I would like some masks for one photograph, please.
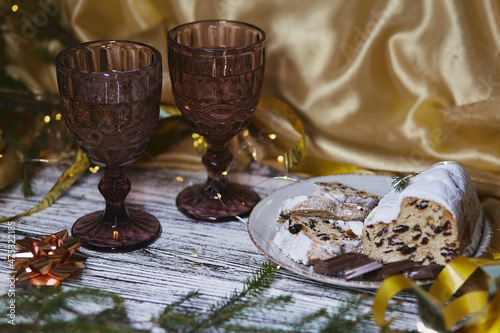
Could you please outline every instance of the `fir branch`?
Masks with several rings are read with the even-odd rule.
[[[165,307],[164,311],[162,313],[155,321],[156,324],[163,328],[167,329],[167,331],[173,330],[185,332],[189,332],[192,328],[197,325],[196,319],[201,314],[198,312],[188,310],[181,307],[182,304],[192,299],[200,296],[199,291],[191,291],[183,296],[178,300]]]
[[[319,310],[312,313],[309,313],[304,315],[300,318],[293,324],[293,328],[295,332],[303,331],[305,327],[306,327],[310,324],[315,322],[317,319],[322,318],[328,316],[328,313],[326,309],[323,308]]]
[[[247,299],[247,296],[254,298],[256,302],[263,292],[268,289],[274,280],[276,269],[275,265],[271,262],[266,262],[253,275],[246,279],[243,290],[239,292],[234,291],[231,296],[226,298],[211,308],[207,319],[203,325],[218,325],[223,323],[232,317],[239,315],[245,310],[253,306],[257,306],[257,304],[250,299]],[[282,299],[281,302],[285,303],[290,301],[290,299]]]
[[[84,303],[106,304],[105,303],[113,304],[113,310],[123,310],[119,308],[123,307],[123,299],[116,294],[99,290],[87,288],[80,288],[78,289],[73,289],[65,290],[52,294],[50,298],[47,297],[38,309],[40,315],[47,316],[58,314],[61,310],[66,311],[70,311],[76,314],[80,314],[80,312],[71,304]]]
[[[192,299],[192,298],[199,297],[200,293],[197,291],[191,291],[185,295],[178,300],[179,301],[174,302],[166,307],[163,312],[162,315],[168,314],[169,312],[173,312],[177,310],[180,306],[183,303]]]
[[[237,319],[241,319],[246,318],[249,312],[261,311],[263,309],[270,309],[278,307],[290,302],[292,297],[286,295],[275,297],[263,297],[262,295],[271,285],[274,280],[276,269],[275,265],[271,262],[266,262],[251,276],[247,278],[241,291],[235,290],[228,296],[211,306],[207,313],[200,311],[191,311],[183,309],[180,306],[183,302],[197,296],[197,293],[192,293],[187,295],[165,309],[162,314],[157,320],[158,325],[168,331],[197,332],[218,328],[224,328],[233,331],[252,331],[259,332],[259,328],[244,327],[233,322]]]
[[[150,328],[162,328],[169,332],[255,332],[278,333],[301,332],[342,332],[361,331],[371,318],[370,313],[362,310],[367,308],[361,306],[366,297],[354,296],[331,313],[323,309],[304,315],[284,328],[257,326],[248,321],[248,315],[264,309],[276,309],[292,301],[290,295],[282,295],[274,297],[265,297],[264,293],[270,287],[277,270],[272,262],[266,262],[245,282],[242,290],[234,292],[210,307],[207,311],[182,306],[200,295],[199,291],[191,291],[166,307],[158,317],[150,322],[141,322],[142,326],[149,324]],[[8,324],[8,317],[0,318],[0,331],[19,332],[68,332],[138,333],[142,331],[134,327],[137,323],[130,321],[124,304],[125,300],[117,294],[90,288],[65,288],[59,287],[30,288],[26,290],[20,289],[16,290],[16,313],[22,314],[22,318],[16,318],[15,325]],[[5,310],[11,296],[7,294],[0,297],[0,311]],[[90,313],[81,309],[100,309]]]
[[[161,317],[155,320],[155,324],[164,329],[168,332],[185,332],[187,333],[196,331],[192,328],[198,326],[198,320],[199,312],[191,315],[175,312],[167,312],[169,313],[164,313]]]
[[[392,177],[393,181],[392,180],[391,186],[394,187],[395,191],[395,192],[399,193],[403,191],[409,184],[409,180],[410,176],[396,176]]]
[[[32,288],[16,291],[16,312],[21,315],[23,319],[16,319],[15,325],[10,324],[4,318],[0,319],[0,331],[7,330],[12,333],[19,332],[67,332],[70,326],[72,332],[98,332],[123,333],[142,332],[131,327],[124,305],[124,300],[116,294],[89,288],[78,288],[66,290],[60,287],[50,287]],[[87,314],[81,313],[79,309],[86,307],[91,303],[98,304],[100,309],[104,305],[108,305],[104,310],[93,312]],[[8,296],[6,293],[1,299],[0,308],[7,306]],[[69,317],[73,320],[63,319]]]

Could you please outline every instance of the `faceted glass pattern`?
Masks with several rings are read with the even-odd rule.
[[[228,150],[228,141],[246,126],[259,101],[264,76],[266,35],[260,28],[242,22],[224,21],[201,21],[182,25],[171,30],[168,34],[168,52],[169,68],[173,94],[177,105],[194,130],[205,138],[207,145],[207,151],[202,160],[207,170],[208,175],[206,183],[188,187],[179,194],[176,201],[178,209],[186,215],[195,219],[215,222],[232,220],[237,216],[246,216],[259,200],[259,196],[250,187],[229,182],[227,174],[233,157]]]
[[[82,150],[94,163],[104,168],[104,174],[98,187],[106,202],[105,209],[84,216],[74,223],[72,230],[72,236],[80,238],[82,246],[102,251],[128,251],[142,247],[154,241],[161,233],[161,228],[157,219],[148,213],[137,209],[128,209],[125,204],[125,199],[131,188],[131,184],[124,174],[126,166],[135,161],[145,148],[158,121],[162,82],[162,63],[161,54],[151,46],[129,41],[95,41],[74,46],[60,52],[56,58],[58,85],[63,108],[63,116],[67,126]]]

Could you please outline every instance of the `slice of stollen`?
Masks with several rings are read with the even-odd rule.
[[[359,221],[347,221],[295,214],[290,214],[281,225],[272,242],[276,246],[287,256],[297,262],[308,265],[320,260],[324,260],[343,253],[357,252],[361,252],[362,247],[361,238],[363,222]]]

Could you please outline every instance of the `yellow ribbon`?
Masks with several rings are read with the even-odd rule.
[[[265,110],[269,111],[274,117],[273,119],[275,123],[267,123],[266,126],[260,126],[260,131],[267,126],[271,132],[267,138],[274,138],[273,141],[277,139],[280,134],[280,130],[284,129],[288,126],[292,127],[298,137],[294,140],[290,140],[289,146],[285,145],[283,154],[277,156],[278,163],[283,163],[285,172],[289,172],[300,164],[306,155],[306,141],[304,127],[302,122],[291,107],[286,103],[278,99],[266,95],[262,95],[256,111],[257,115]],[[264,116],[260,117],[265,120],[270,119]],[[253,122],[255,123],[258,117],[254,117]]]
[[[487,256],[495,260],[500,260],[500,250],[499,250],[493,245],[491,245],[487,253]]]
[[[292,107],[282,100],[263,94],[249,122],[248,126],[230,141],[230,150],[233,155],[233,164],[230,169],[244,169],[252,160],[287,172],[302,173],[311,176],[352,173],[374,174],[372,171],[318,157],[321,153],[310,151],[307,156],[306,134],[303,123]],[[147,148],[146,154],[133,165],[143,167],[163,165],[184,168],[192,168],[203,169],[200,157],[206,152],[206,144],[203,137],[193,132],[188,123],[181,117],[181,113],[175,105],[161,105],[160,120]]]
[[[278,168],[283,167],[285,172],[289,172],[302,162],[306,153],[306,137],[303,123],[292,108],[283,101],[266,95],[262,95],[259,103],[246,129],[242,130],[231,142],[232,150],[236,164],[244,166],[252,160]],[[202,156],[206,150],[206,143],[201,135],[185,129],[187,123],[181,119],[181,113],[177,107],[169,105],[162,105],[160,115],[161,120],[156,132],[156,137],[153,137],[148,148],[149,152],[155,155],[168,148],[165,144],[171,141],[178,142],[188,135],[197,154]],[[173,133],[176,138],[171,138]]]
[[[389,332],[394,332],[389,328],[389,324],[385,319],[385,313],[389,301],[402,290],[411,289],[417,296],[419,300],[419,308],[423,323],[428,327],[440,332],[449,331],[462,319],[470,315],[469,319],[465,321],[457,332],[464,333],[484,332],[491,333],[500,333],[500,260],[469,258],[459,256],[452,261],[443,269],[427,292],[410,279],[402,275],[394,275],[384,280],[376,294],[373,305],[375,322],[381,327],[387,327]],[[453,295],[461,289],[466,289],[465,282],[473,285],[474,290],[466,293],[450,301]]]

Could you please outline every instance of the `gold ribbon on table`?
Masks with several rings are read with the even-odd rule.
[[[500,250],[499,250],[493,245],[491,245],[487,252],[488,256],[490,256],[495,260],[500,260]]]
[[[93,171],[87,156],[79,149],[78,149],[75,161],[58,179],[49,191],[39,203],[33,207],[14,216],[11,216],[0,218],[0,224],[13,219],[29,215],[30,215],[49,207],[67,190],[73,185],[76,180],[88,170]]]
[[[411,289],[417,297],[419,302],[419,310],[423,323],[426,327],[439,332],[449,332],[454,326],[459,326],[456,332],[465,333],[481,332],[486,333],[500,333],[500,260],[469,258],[459,256],[446,265],[427,292],[413,281],[402,275],[394,275],[384,280],[376,294],[373,305],[373,312],[376,323],[381,327],[387,327],[389,332],[394,332],[389,328],[389,324],[385,319],[385,313],[390,300],[401,291]]]

